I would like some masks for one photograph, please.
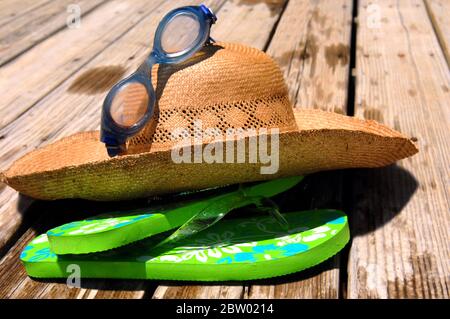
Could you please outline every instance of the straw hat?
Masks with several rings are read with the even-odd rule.
[[[153,119],[142,132],[129,141],[127,153],[113,158],[108,156],[104,144],[99,142],[99,132],[83,132],[62,139],[54,143],[29,153],[17,161],[6,171],[1,174],[1,180],[20,192],[38,199],[82,198],[96,200],[118,200],[144,197],[148,195],[199,189],[243,182],[264,180],[293,175],[298,175],[327,170],[358,167],[381,167],[417,153],[417,149],[411,140],[400,133],[373,121],[366,121],[318,110],[298,110],[292,108],[280,69],[272,59],[261,51],[238,44],[220,43],[206,48],[185,64],[156,66],[153,70],[153,79],[158,101]],[[197,158],[198,163],[177,163],[173,154],[203,154],[207,149],[213,155],[219,154],[220,146],[226,144],[237,149],[240,144],[245,146],[245,159],[243,164],[229,161],[210,163],[204,158]],[[250,144],[255,141],[263,141],[264,136],[272,151],[277,151],[278,168],[274,174],[262,174],[261,168],[269,165],[258,156],[251,153]],[[248,136],[227,135],[230,129],[243,129]],[[252,156],[257,158],[255,163],[250,160]]]

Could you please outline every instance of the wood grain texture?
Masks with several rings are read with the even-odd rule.
[[[347,0],[331,1],[314,1],[292,0],[288,4],[268,49],[268,53],[273,56],[282,68],[289,88],[290,97],[295,107],[319,108],[325,110],[346,114],[348,72],[350,59],[350,39],[352,15],[352,1]]]
[[[218,16],[219,21],[212,29],[212,37],[219,41],[243,43],[256,48],[263,50],[266,44],[270,39],[271,33],[282,12],[283,7],[286,0],[273,1],[272,5],[267,4],[268,1],[253,1],[249,4],[247,1],[237,0],[228,0],[222,7]]]
[[[433,25],[434,30],[439,41],[442,49],[446,57],[447,63],[450,68],[450,14],[449,16],[450,8],[450,1],[446,0],[424,0],[425,5],[429,16]]]
[[[158,5],[160,1],[130,0],[114,0],[109,1],[99,9],[83,18],[81,28],[75,29],[67,28],[48,38],[17,58],[14,63],[3,66],[0,70],[0,85],[2,98],[0,102],[0,129],[4,128],[27,111],[84,65],[122,36],[140,21]]]
[[[0,31],[0,66],[10,61],[33,46],[55,33],[65,28],[67,24],[67,20],[70,14],[67,11],[69,5],[74,2],[71,0],[59,0],[59,1],[43,3],[43,4],[25,14],[15,11],[15,18],[1,26]],[[76,3],[81,9],[80,15],[81,20],[89,13],[100,5],[106,0],[81,0]]]
[[[319,108],[346,114],[347,90],[352,10],[352,1],[311,1],[291,0],[288,4],[268,48],[268,53],[274,57],[282,69],[290,92],[290,98],[296,107],[311,108]],[[340,259],[339,254],[324,263],[308,271],[279,280],[273,284],[269,282],[251,285],[244,298],[339,298]],[[310,206],[298,202],[291,208],[295,210],[317,208],[343,208],[342,197],[342,174],[338,172],[326,174],[326,179],[322,179],[320,174],[313,175],[309,187],[318,192],[306,192],[310,198],[301,196],[303,202],[309,202]],[[300,189],[297,198],[306,190]]]
[[[448,243],[450,229],[449,184],[449,164],[450,144],[448,137],[450,104],[450,76],[445,58],[429,20],[423,1],[377,1],[381,13],[381,23],[376,27],[369,22],[371,11],[369,6],[370,0],[360,1],[357,41],[358,45],[356,71],[357,86],[355,107],[357,116],[375,119],[416,138],[420,152],[413,157],[399,162],[397,166],[368,171],[360,170],[355,172],[352,200],[353,205],[352,224],[353,243],[350,252],[348,268],[348,298],[448,298],[450,283],[450,253]]]
[[[32,204],[33,200],[21,195],[16,191],[5,186],[0,192],[0,258],[4,254],[6,249],[8,249],[8,243],[13,240],[16,233],[20,227],[26,227],[30,219],[25,217],[30,217],[35,218],[32,216],[25,216],[25,213]]]
[[[19,1],[15,0],[4,0],[0,2],[0,27],[1,27],[14,20],[22,16],[26,15],[51,1],[49,0],[23,0]]]
[[[339,257],[337,256],[312,269],[303,271],[296,275],[286,276],[279,279],[277,283],[270,285],[266,284],[253,284],[246,290],[245,299],[252,299],[254,298],[261,299],[336,299],[339,295],[338,286],[339,288]]]
[[[244,292],[243,284],[227,285],[191,285],[187,284],[183,285],[177,284],[166,284],[162,283],[155,291],[152,297],[154,299],[241,299]]]

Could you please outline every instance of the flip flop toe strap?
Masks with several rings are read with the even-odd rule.
[[[198,233],[212,226],[221,220],[230,212],[235,209],[254,204],[259,212],[268,212],[279,224],[284,230],[289,228],[288,222],[280,212],[276,203],[269,198],[262,196],[251,196],[247,195],[244,188],[240,186],[238,191],[232,194],[228,194],[218,198],[209,205],[186,222],[173,233],[157,245],[156,247],[167,246],[171,246],[180,240]]]

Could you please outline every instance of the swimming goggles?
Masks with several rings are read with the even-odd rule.
[[[212,41],[210,37],[210,29],[217,19],[213,11],[204,5],[182,7],[169,12],[161,21],[156,31],[154,41],[153,50],[136,72],[114,85],[105,98],[102,111],[100,140],[106,145],[109,156],[115,156],[124,151],[127,139],[141,131],[151,118],[153,114],[156,99],[151,77],[152,66],[156,64],[171,64],[180,63],[190,58],[206,44]]]

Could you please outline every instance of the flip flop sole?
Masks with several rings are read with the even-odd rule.
[[[300,271],[313,266],[333,256],[343,248],[350,238],[347,218],[344,213],[334,210],[318,210],[289,213],[284,214],[290,225],[290,230],[286,232],[271,218],[249,218],[223,221],[207,230],[179,242],[177,247],[163,250],[150,248],[161,239],[153,237],[119,249],[95,254],[58,256],[52,252],[46,235],[42,235],[33,240],[23,251],[21,257],[27,272],[31,277],[44,278],[65,278],[71,275],[74,265],[79,267],[81,278],[102,278],[213,281],[253,280],[280,276]]]

